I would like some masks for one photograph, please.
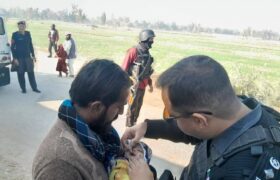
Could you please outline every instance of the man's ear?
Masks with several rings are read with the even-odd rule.
[[[192,117],[194,121],[200,128],[204,128],[208,126],[209,124],[209,120],[204,114],[198,113],[194,113],[193,112]]]
[[[89,104],[90,111],[94,114],[98,116],[98,115],[102,114],[105,110],[106,108],[104,104],[100,101],[95,101]]]

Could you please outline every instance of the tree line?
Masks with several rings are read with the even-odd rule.
[[[6,9],[0,8],[0,15],[2,15],[6,17],[19,18],[29,19],[38,20],[56,20],[70,22],[83,23],[87,23],[90,21],[89,20],[81,8],[78,7],[78,5],[72,5],[70,11],[66,9],[58,11],[54,11],[48,8],[40,10],[39,8],[31,8],[31,7],[26,9],[18,8],[11,8],[7,10]]]
[[[238,35],[246,37],[255,37],[260,38],[266,40],[280,40],[280,34],[269,29],[265,30],[255,30],[249,27],[241,31],[237,30],[222,28],[217,28],[203,27],[202,25],[195,23],[191,23],[187,25],[177,25],[175,22],[169,23],[162,21],[152,23],[144,20],[141,21],[137,20],[132,21],[129,17],[114,17],[113,15],[109,18],[107,17],[105,12],[99,16],[91,18],[88,18],[81,8],[78,7],[78,5],[72,5],[70,10],[66,10],[54,11],[48,8],[46,9],[40,10],[37,8],[29,8],[25,9],[19,8],[11,8],[7,10],[0,7],[0,14],[1,14],[7,17],[12,17],[29,19],[42,20],[56,20],[70,22],[83,23],[92,24],[94,27],[98,25],[106,25],[116,27],[146,28],[159,29],[159,30],[174,31],[188,32],[195,33],[202,33],[234,35]]]

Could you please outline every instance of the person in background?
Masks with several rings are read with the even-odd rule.
[[[59,73],[59,77],[62,77],[62,72],[64,72],[67,78],[68,74],[68,71],[66,63],[67,54],[65,50],[64,49],[62,44],[61,43],[58,47],[57,53],[56,54],[58,58],[57,66],[56,67],[56,71],[60,72]]]
[[[65,52],[66,50],[67,56],[67,62],[69,69],[69,75],[70,77],[74,77],[74,62],[76,58],[76,45],[71,33],[69,32],[65,33],[66,37],[65,41],[63,45]]]
[[[131,79],[133,83],[131,96],[129,102],[129,106],[127,112],[126,126],[130,127],[136,124],[143,102],[146,86],[149,85],[149,91],[152,92],[153,90],[153,86],[151,76],[153,72],[152,64],[153,62],[153,58],[150,54],[149,51],[152,47],[154,41],[155,35],[154,31],[150,29],[144,29],[139,34],[139,42],[137,46],[129,49],[124,59],[122,67],[129,74]]]
[[[38,90],[34,72],[34,64],[36,61],[31,35],[29,31],[26,31],[26,22],[24,21],[20,21],[17,23],[18,27],[18,31],[17,31],[12,34],[11,45],[11,49],[13,57],[13,62],[17,67],[17,72],[18,80],[22,93],[26,93],[25,74],[26,71],[28,74],[29,82],[31,87],[34,92],[39,93],[40,93],[40,90]]]
[[[59,39],[59,35],[58,31],[55,27],[55,24],[52,24],[51,28],[48,34],[49,42],[49,49],[48,47],[49,52],[49,56],[48,56],[49,58],[52,57],[52,47],[56,53],[57,49],[57,44]]]

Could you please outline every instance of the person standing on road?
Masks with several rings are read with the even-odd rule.
[[[63,45],[65,52],[66,50],[67,56],[67,62],[69,69],[69,77],[74,77],[74,62],[76,58],[76,45],[74,39],[73,40],[72,36],[70,32],[68,32],[64,35],[66,35],[66,39]]]
[[[139,37],[139,44],[135,47],[130,48],[127,53],[124,59],[122,67],[129,74],[131,79],[133,82],[131,98],[130,97],[129,106],[127,112],[126,126],[130,127],[136,124],[143,102],[146,86],[149,85],[149,91],[152,92],[153,90],[152,80],[150,76],[153,72],[152,65],[153,61],[153,57],[150,55],[149,51],[152,47],[154,41],[155,35],[154,31],[149,29],[145,29],[140,32]]]
[[[18,27],[18,31],[17,31],[12,34],[11,47],[13,58],[13,62],[17,67],[17,73],[18,79],[22,92],[22,93],[26,93],[25,76],[25,72],[29,73],[28,74],[29,82],[33,91],[37,93],[41,92],[38,90],[34,72],[34,64],[36,61],[31,35],[29,31],[26,31],[26,22],[24,21],[20,21],[17,23]]]
[[[258,102],[251,98],[243,100],[236,96],[225,69],[217,62],[208,56],[198,55],[183,59],[161,74],[156,85],[162,89],[162,98],[165,106],[171,117],[166,120],[147,120],[142,123],[127,129],[122,138],[123,145],[126,146],[126,141],[130,139],[131,144],[137,143],[143,136],[156,139],[161,138],[177,142],[191,143],[196,145],[189,164],[184,170],[181,176],[180,180],[202,180],[221,179],[230,180],[252,179],[256,180],[267,179],[280,179],[280,126],[273,114],[268,111]],[[135,176],[142,177],[150,172],[146,168],[146,172],[140,172],[134,169]],[[141,178],[147,180],[152,178]]]
[[[57,49],[57,44],[59,39],[59,35],[58,31],[55,27],[55,24],[52,24],[51,28],[48,34],[49,42],[49,49],[48,47],[49,52],[49,56],[48,56],[49,58],[52,57],[52,47],[56,53]]]

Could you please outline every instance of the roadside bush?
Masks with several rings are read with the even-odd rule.
[[[236,93],[241,95],[245,95],[249,96],[254,97],[264,104],[280,108],[280,91],[279,93],[280,87],[280,83],[276,84],[272,82],[276,82],[275,81],[271,81],[266,77],[265,77],[262,69],[256,68],[252,66],[243,66],[238,65],[234,66],[231,66],[228,71],[229,71],[229,74],[231,81]]]

